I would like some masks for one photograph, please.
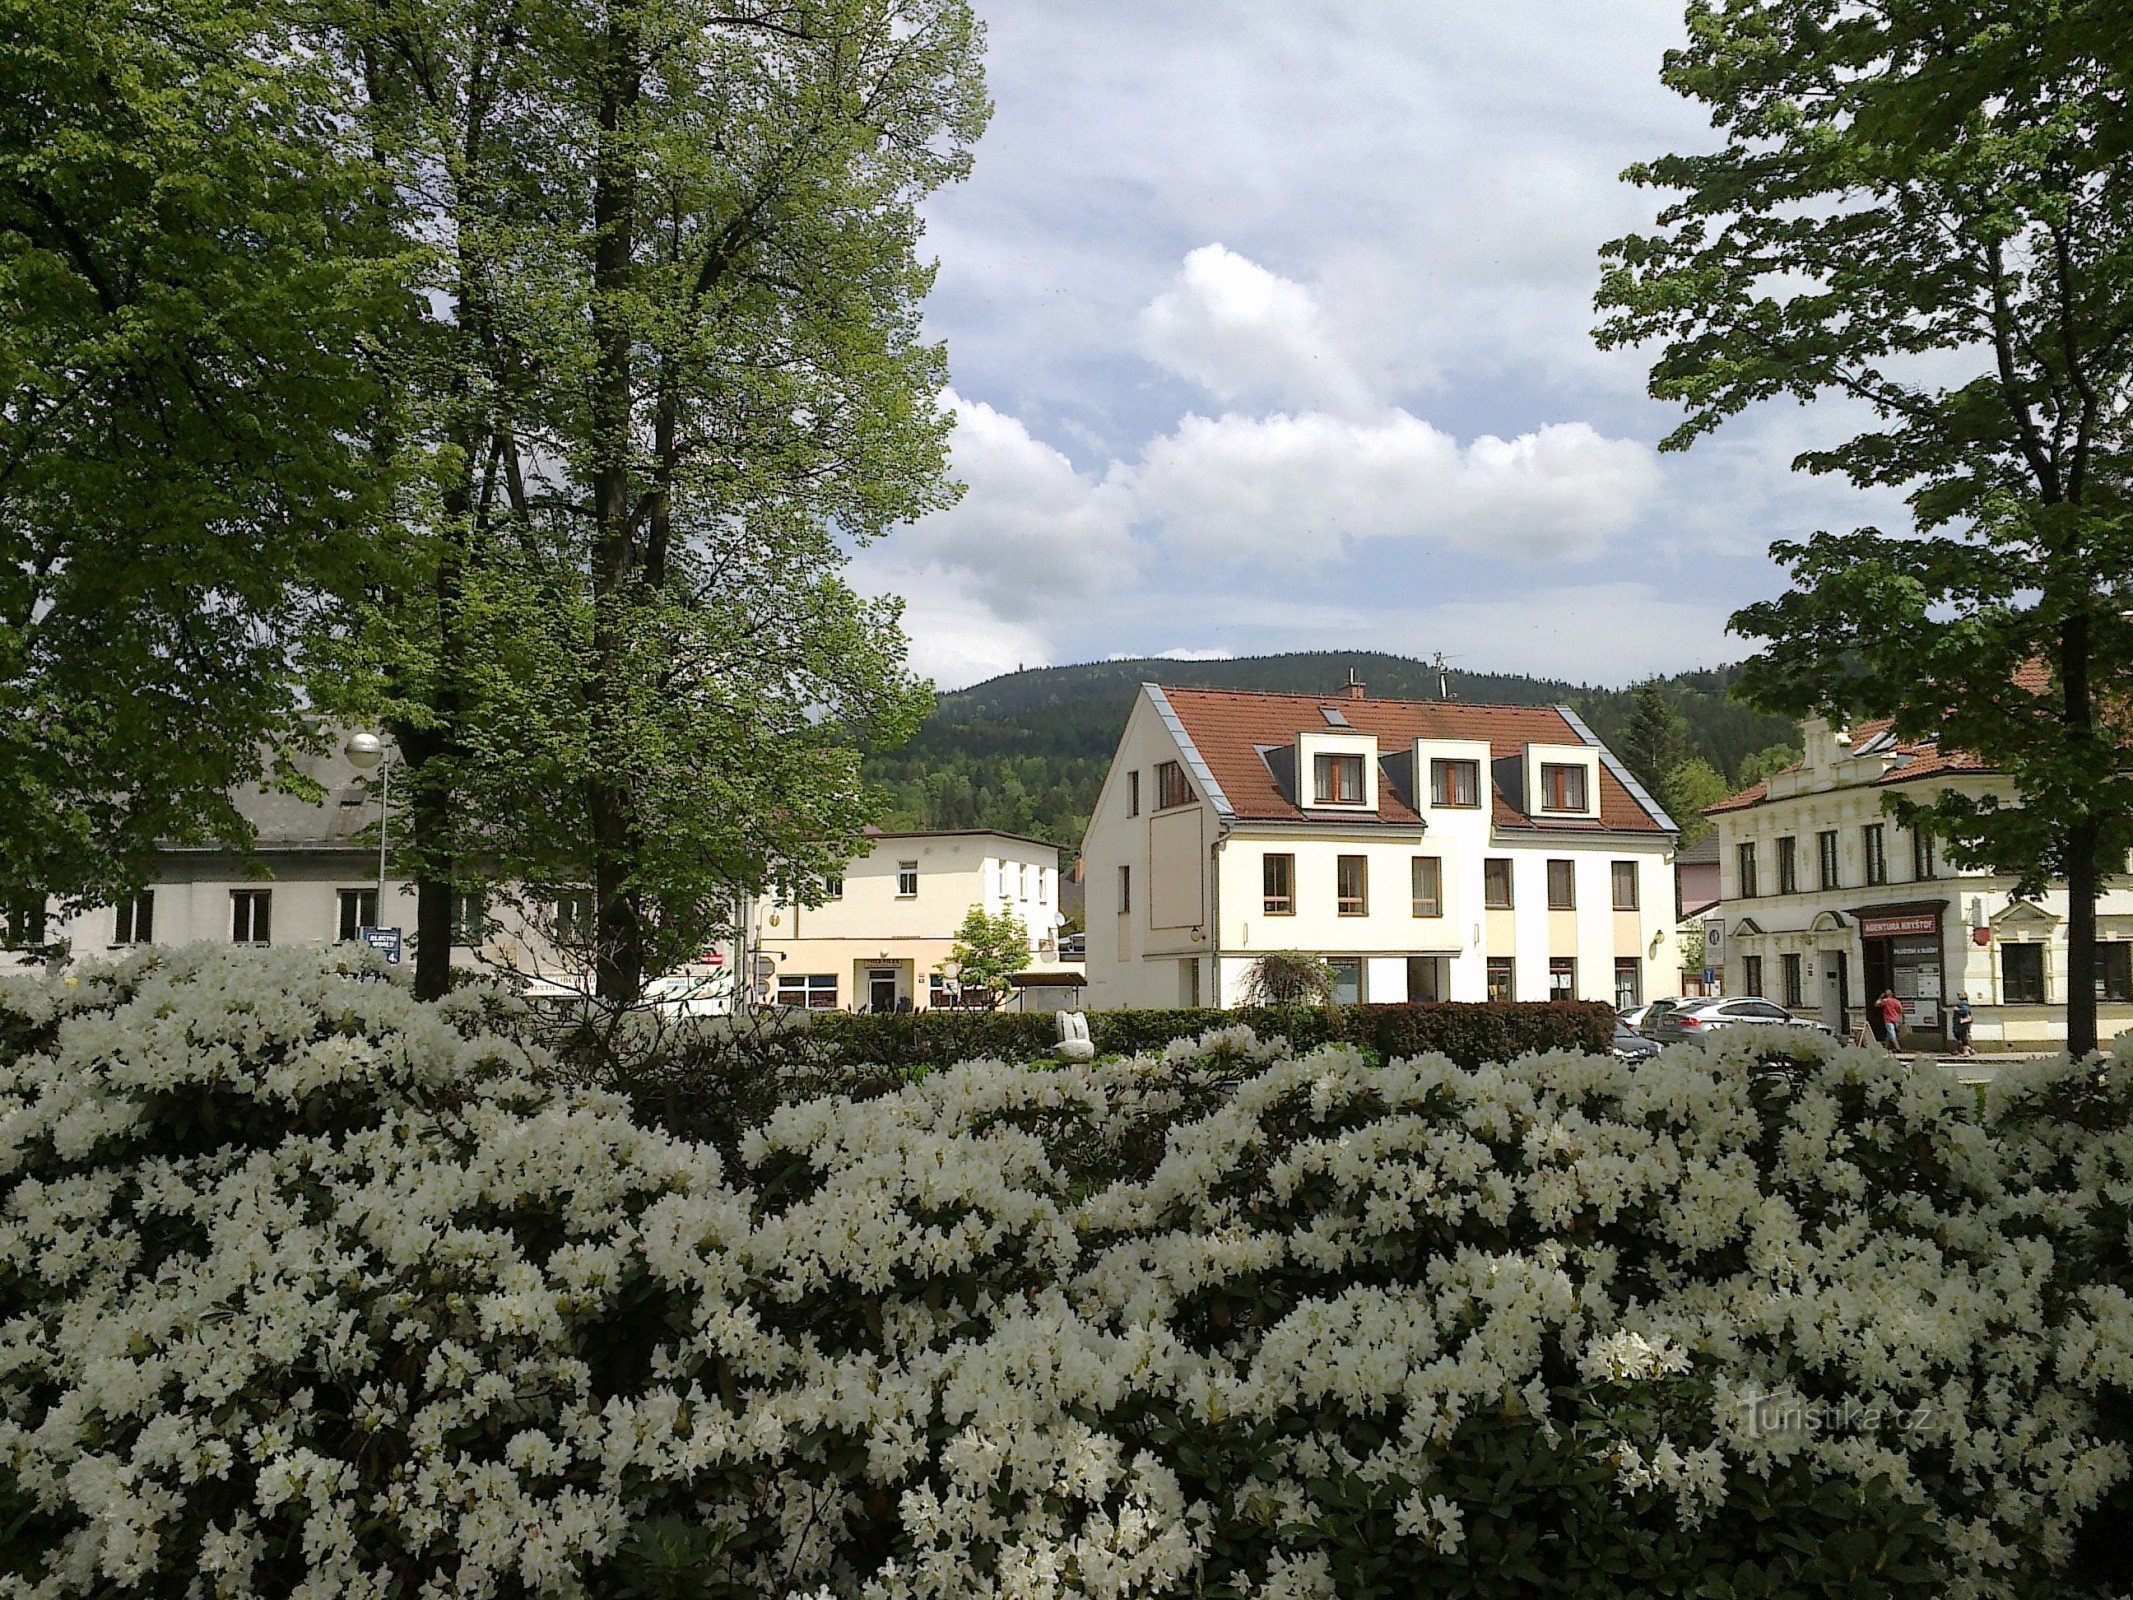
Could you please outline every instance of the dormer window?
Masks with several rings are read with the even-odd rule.
[[[1156,766],[1156,806],[1158,810],[1167,809],[1192,803],[1196,797],[1179,763],[1175,761],[1163,761]]]
[[[1314,760],[1315,803],[1322,806],[1360,806],[1365,803],[1364,780],[1364,758],[1359,754],[1319,753]]]
[[[1435,759],[1430,762],[1431,805],[1440,808],[1472,808],[1479,806],[1479,763],[1473,760]]]
[[[1584,813],[1588,808],[1587,770],[1580,764],[1543,763],[1540,768],[1542,809],[1546,811]]]

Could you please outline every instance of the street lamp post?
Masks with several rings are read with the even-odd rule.
[[[377,898],[374,913],[374,926],[384,927],[387,873],[387,840],[389,821],[391,763],[388,759],[383,741],[375,733],[359,732],[349,738],[344,749],[345,756],[357,770],[366,774],[374,770],[379,772],[381,787],[380,839]]]

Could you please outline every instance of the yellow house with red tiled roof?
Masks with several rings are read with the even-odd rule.
[[[1340,999],[1361,1001],[1575,998],[1625,1004],[1680,992],[1673,924],[1675,824],[1567,708],[1369,699],[1358,684],[1329,696],[1182,689],[1143,684],[1084,837],[1089,1004],[1099,1007],[1237,1004],[1260,956],[1296,949],[1331,962]]]
[[[1909,1043],[1935,1049],[1948,1043],[1948,1011],[1965,994],[1975,1010],[1974,1038],[1980,1046],[2047,1046],[2065,1040],[2066,894],[2057,888],[2036,901],[2015,901],[2009,876],[1953,869],[1928,837],[1913,836],[1883,809],[1887,795],[1906,789],[1921,801],[1947,786],[2016,800],[2011,781],[1966,752],[1895,738],[1887,721],[1863,722],[1845,730],[1816,719],[1802,724],[1803,760],[1710,808],[1720,844],[1721,902],[1706,914],[1706,949],[1717,952],[1726,993],[1763,995],[1848,1032],[1857,1028],[1862,1008],[1887,988],[1903,1002]],[[2101,1031],[2108,1036],[2133,1026],[2133,891],[2116,886],[2099,901]]]

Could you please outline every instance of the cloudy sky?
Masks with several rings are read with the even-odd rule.
[[[1352,645],[1608,684],[1738,657],[1724,617],[1781,582],[1764,553],[1769,540],[1888,513],[1786,467],[1828,415],[1782,406],[1749,416],[1684,456],[1656,451],[1675,414],[1645,398],[1641,356],[1597,351],[1590,336],[1599,244],[1650,221],[1658,201],[1616,177],[1632,159],[1713,142],[1704,117],[1658,85],[1658,61],[1682,28],[1676,0],[976,0],[990,30],[989,82],[997,109],[970,181],[930,203],[928,243],[941,264],[928,322],[949,347],[961,504],[862,553],[858,581],[906,597],[915,666],[952,688],[1013,668],[1129,654],[1236,655]]]

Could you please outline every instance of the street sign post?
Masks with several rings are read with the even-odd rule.
[[[359,929],[360,941],[366,946],[381,953],[389,965],[399,965],[402,958],[402,930],[398,928],[366,927]]]

